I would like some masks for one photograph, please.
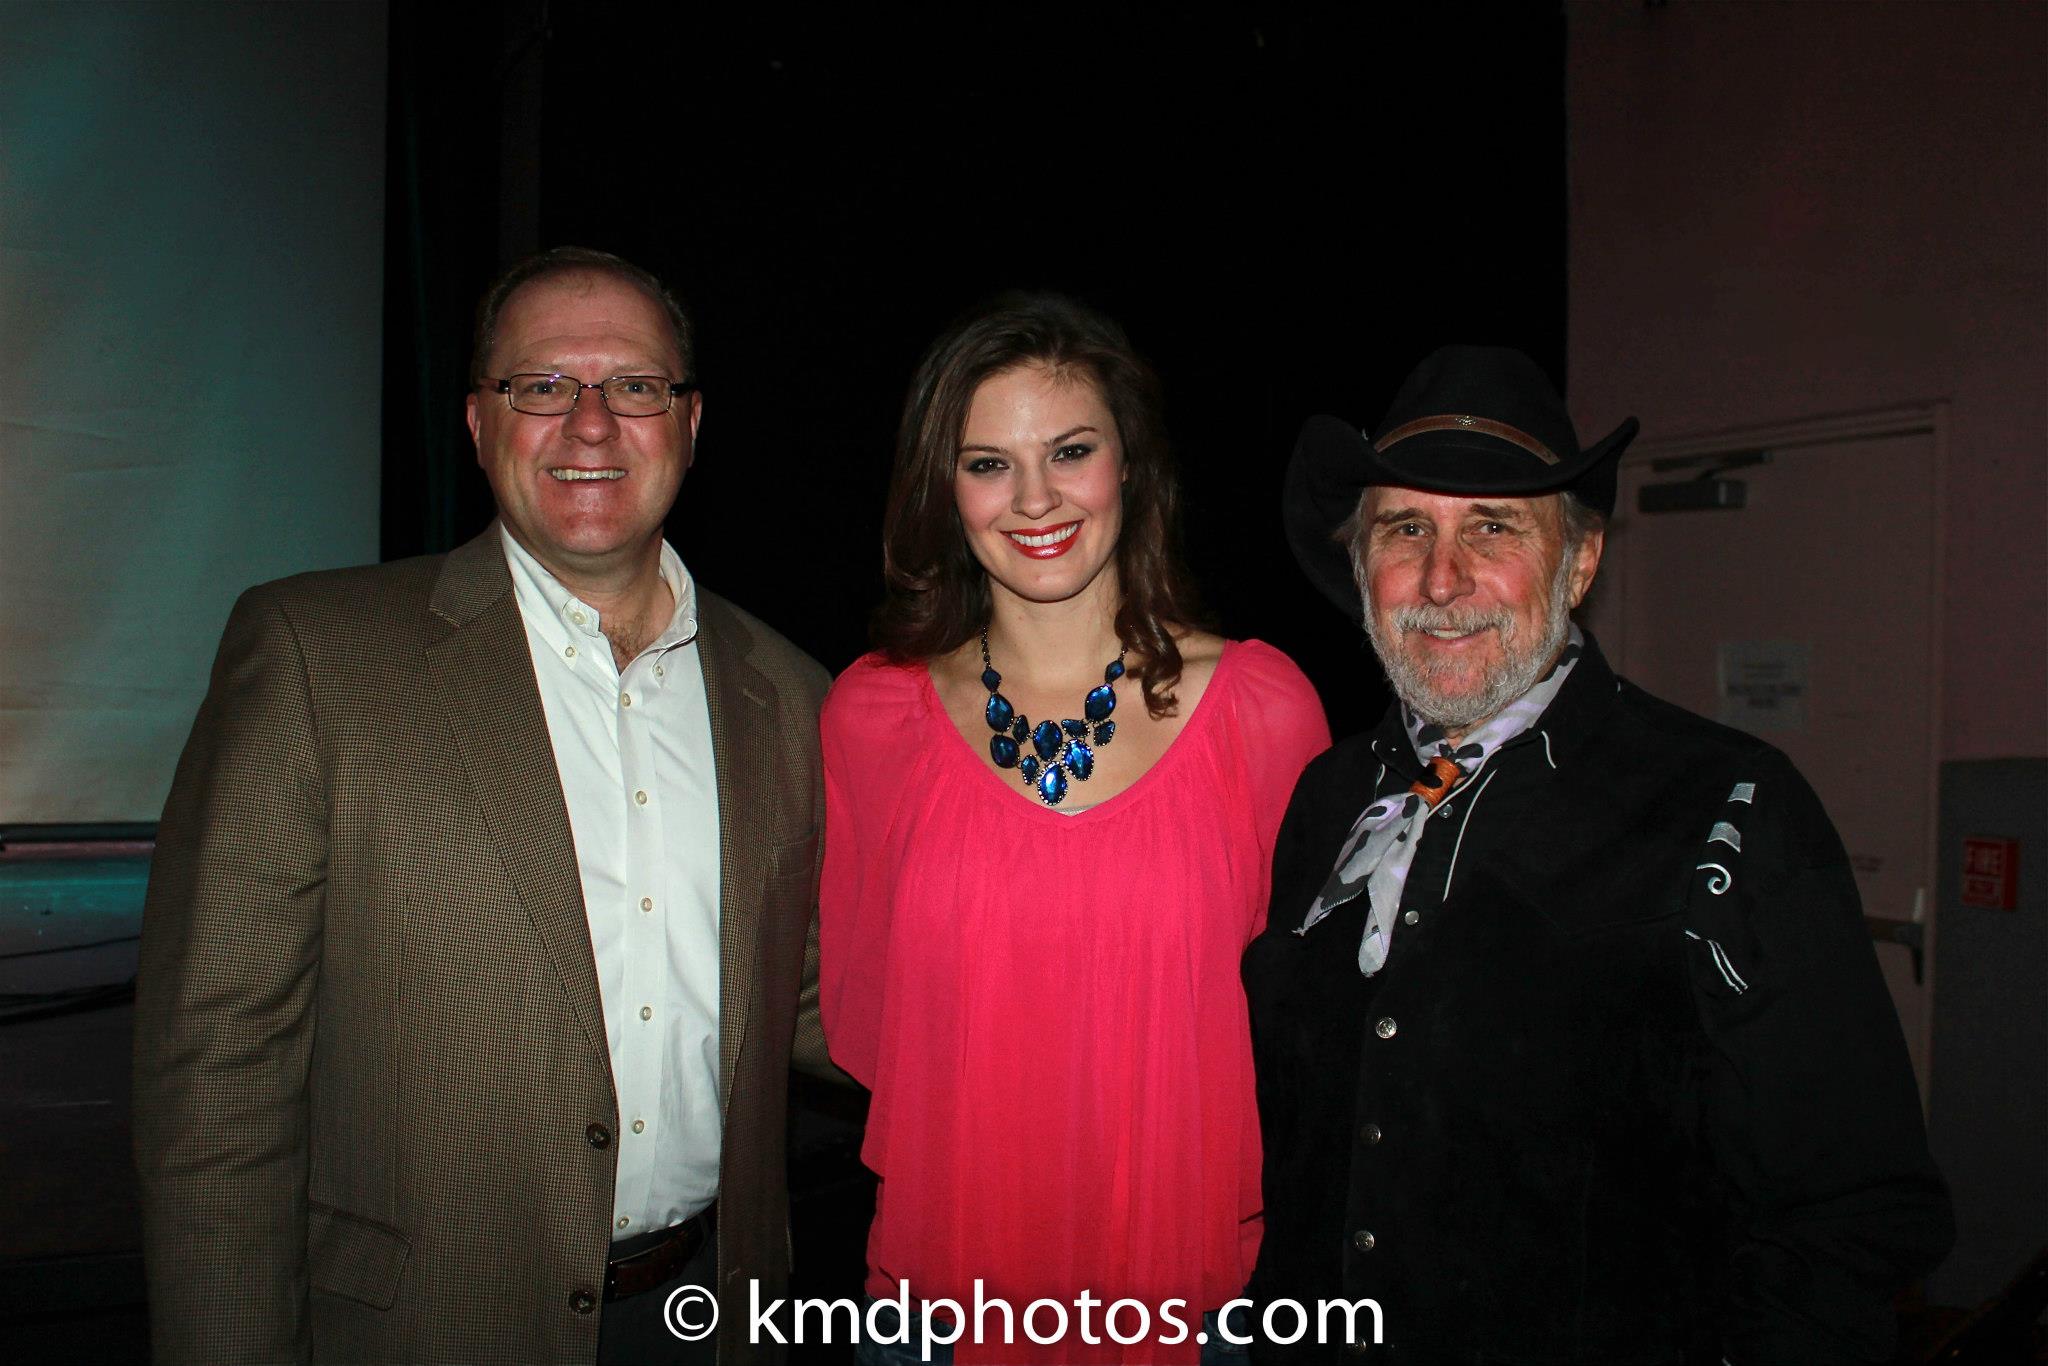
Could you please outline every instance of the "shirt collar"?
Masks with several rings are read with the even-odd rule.
[[[583,639],[602,638],[600,613],[569,590],[500,523],[500,533],[520,612],[526,623],[558,651]],[[659,574],[670,590],[675,606],[667,626],[648,648],[659,652],[694,641],[699,626],[693,581],[675,550],[663,539],[660,549]]]
[[[1596,730],[1621,683],[1605,659],[1592,632],[1581,626],[1574,626],[1583,638],[1583,650],[1547,707],[1527,729],[1501,746],[1507,750],[1533,743],[1544,746],[1547,771],[1560,767]],[[1369,743],[1375,757],[1401,778],[1404,787],[1423,769],[1405,723],[1404,706],[1396,699],[1391,701]]]

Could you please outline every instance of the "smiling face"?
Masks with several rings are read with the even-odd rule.
[[[1122,524],[1123,458],[1116,422],[1096,385],[1085,377],[1030,363],[993,374],[976,389],[966,414],[954,474],[955,503],[970,549],[990,577],[992,590],[1035,602],[1058,602],[1092,591],[1116,594],[1114,555]]]
[[[570,414],[548,417],[515,412],[503,394],[473,390],[468,401],[468,424],[502,519],[511,534],[557,577],[571,584],[611,578],[658,559],[661,527],[689,464],[702,401],[695,392],[678,397],[667,414],[619,418],[608,412],[596,390],[584,390]],[[579,273],[542,277],[517,289],[500,313],[492,354],[483,360],[485,375],[498,379],[517,373],[562,373],[593,384],[623,374],[687,378],[668,319],[657,303],[626,282],[601,274]]]
[[[1568,638],[1570,611],[1579,604],[1597,572],[1603,533],[1592,529],[1574,546],[1567,546],[1561,496],[1473,498],[1378,486],[1368,489],[1361,505],[1359,579],[1366,601],[1366,630],[1396,692],[1413,712],[1459,737],[1494,715],[1544,677]]]

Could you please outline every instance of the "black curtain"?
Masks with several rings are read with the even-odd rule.
[[[668,529],[696,576],[766,618],[836,671],[865,648],[864,619],[879,591],[878,523],[901,393],[919,352],[951,317],[983,295],[1017,285],[1068,289],[1117,315],[1163,373],[1186,485],[1188,553],[1220,628],[1288,650],[1319,684],[1339,735],[1371,723],[1386,693],[1361,639],[1306,585],[1284,544],[1277,515],[1281,473],[1302,417],[1322,410],[1370,425],[1414,360],[1450,339],[1519,344],[1564,381],[1565,236],[1563,22],[1555,7],[1130,9],[902,13],[765,5],[720,9],[533,3],[505,7],[393,7],[385,554],[444,549],[484,525],[490,505],[459,418],[471,311],[479,289],[506,260],[535,245],[588,244],[636,259],[676,285],[699,317],[706,409],[699,456]]]

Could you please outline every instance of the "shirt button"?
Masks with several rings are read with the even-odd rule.
[[[616,1219],[616,1226],[620,1229],[624,1229],[628,1227],[630,1223],[630,1217],[621,1215]]]
[[[576,611],[571,614],[572,622],[577,625],[583,625],[586,621],[586,615],[580,611]]]
[[[1418,912],[1411,910],[1404,914],[1403,920],[1406,924],[1413,925],[1419,923],[1420,916]]]
[[[632,704],[630,693],[620,693],[620,703],[622,707],[630,707]]]
[[[641,1119],[635,1119],[632,1124],[632,1131],[636,1134],[644,1133],[645,1127],[645,1121]]]
[[[637,804],[644,806],[648,801],[648,794],[643,790],[639,790],[635,792],[635,800]]]
[[[648,897],[644,897],[639,901],[640,909],[644,912],[651,912],[654,904],[652,898]]]
[[[607,1147],[611,1140],[611,1135],[606,1126],[593,1122],[586,1127],[586,1140],[592,1148],[601,1150]]]
[[[1371,1145],[1379,1143],[1384,1135],[1382,1129],[1376,1123],[1366,1123],[1361,1130],[1361,1138],[1364,1143]]]
[[[660,665],[655,665],[653,672],[657,678],[665,677],[664,667]]]
[[[1369,1251],[1374,1248],[1376,1241],[1375,1236],[1368,1230],[1359,1230],[1353,1236],[1352,1241],[1354,1246],[1361,1251]]]
[[[1390,1017],[1381,1017],[1374,1026],[1375,1032],[1380,1039],[1390,1039],[1396,1034],[1398,1026],[1395,1020]]]
[[[571,1292],[569,1299],[570,1306],[574,1312],[580,1315],[589,1315],[595,1310],[596,1299],[591,1290],[580,1288]]]
[[[643,1021],[650,1020],[652,1016],[652,1011],[651,1006],[644,1006],[639,1010],[640,1017]]]
[[[576,650],[573,645],[565,648],[565,657],[572,659],[576,656]]]

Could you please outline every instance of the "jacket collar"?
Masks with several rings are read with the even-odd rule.
[[[1532,744],[1546,747],[1547,768],[1562,768],[1595,737],[1621,683],[1605,659],[1592,632],[1581,625],[1585,649],[1549,707],[1527,731],[1502,745],[1504,754]],[[1391,702],[1369,741],[1374,755],[1394,773],[1411,782],[1422,772],[1403,725],[1399,700]]]
[[[501,542],[500,524],[494,519],[483,533],[447,554],[430,600],[430,611],[456,629],[465,626],[512,590],[513,585]]]
[[[764,884],[771,873],[771,850],[760,833],[776,828],[777,806],[787,795],[766,778],[778,771],[785,737],[777,733],[776,688],[751,661],[756,638],[744,616],[715,594],[699,591],[698,602],[699,633],[697,640],[712,730],[720,847],[720,1096],[729,1108],[738,1060],[750,1020],[760,936]]]
[[[528,645],[496,522],[486,532],[448,554],[430,599],[430,609],[449,629],[426,648],[427,675],[443,706],[457,752],[509,880],[547,952],[593,1056],[609,1081],[610,1062],[595,966],[570,825]]]
[[[448,709],[453,733],[509,876],[545,944],[591,1049],[609,1078],[610,1062],[596,972],[567,812],[497,522],[448,555],[430,600],[431,611],[448,624],[448,634],[428,647],[429,669]],[[762,887],[770,873],[771,852],[755,834],[772,828],[786,794],[761,777],[777,772],[784,737],[777,732],[776,686],[751,662],[758,640],[748,619],[715,594],[698,591],[699,647],[712,730],[720,844],[720,1091],[729,1107],[737,1060],[746,1036],[759,952]]]

